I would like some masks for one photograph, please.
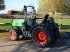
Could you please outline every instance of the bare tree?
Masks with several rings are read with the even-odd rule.
[[[52,12],[57,12],[66,13],[64,12],[69,13],[70,13],[70,0],[39,0],[39,11],[40,13],[44,13],[45,12],[46,13],[51,11]]]
[[[38,4],[39,3],[38,13],[43,14],[47,13],[47,1],[49,0],[39,0]]]

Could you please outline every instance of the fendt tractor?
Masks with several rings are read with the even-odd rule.
[[[42,22],[38,23],[37,21],[37,17],[34,15],[35,11],[34,7],[32,6],[24,6],[24,9],[25,13],[24,11],[25,15],[24,14],[23,18],[17,19],[13,19],[12,22],[12,28],[9,33],[10,33],[10,39],[13,40],[18,40],[20,36],[20,35],[24,38],[30,38],[35,45],[42,47],[44,47],[50,44],[54,41],[56,40],[59,35],[59,31],[58,24],[55,23],[53,17],[49,17],[49,14],[46,14],[45,17],[44,16]],[[31,11],[27,11],[30,10],[27,8],[31,8]]]

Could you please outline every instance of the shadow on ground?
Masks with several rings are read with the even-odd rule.
[[[41,48],[33,45],[31,41],[28,41],[24,43],[20,43],[17,48],[11,51],[12,52],[65,52],[63,51],[69,52],[70,50],[70,39],[59,39],[53,44],[51,44],[53,45],[45,48]]]

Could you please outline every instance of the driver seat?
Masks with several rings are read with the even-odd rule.
[[[33,25],[34,26],[36,23],[36,18],[28,18],[25,20],[25,24],[24,25],[26,30],[29,31]]]

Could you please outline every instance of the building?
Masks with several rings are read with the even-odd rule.
[[[23,15],[24,13],[20,11],[10,10],[7,12],[7,14],[12,15]]]

